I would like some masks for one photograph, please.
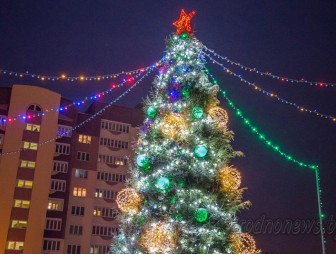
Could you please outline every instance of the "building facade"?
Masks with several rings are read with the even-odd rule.
[[[118,229],[116,218],[119,212],[115,200],[117,194],[123,187],[128,175],[127,166],[133,157],[132,145],[137,141],[138,127],[144,118],[140,109],[131,109],[118,106],[113,106],[101,112],[106,104],[95,102],[82,114],[74,107],[69,107],[65,110],[55,110],[59,108],[65,109],[71,102],[63,98],[58,94],[47,89],[24,85],[13,85],[13,88],[0,88],[0,152],[7,155],[0,156],[0,253],[19,253],[30,254],[34,253],[97,254],[105,254],[108,250],[112,240]]]

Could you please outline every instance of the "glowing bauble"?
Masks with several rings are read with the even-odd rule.
[[[238,170],[234,168],[230,167],[223,167],[225,168],[219,170],[218,173],[218,178],[219,186],[221,191],[228,192],[236,190],[240,187],[241,183],[241,176]]]
[[[156,188],[160,191],[164,191],[168,189],[169,189],[170,185],[170,180],[166,177],[161,177],[156,180],[156,185],[155,183]]]
[[[142,155],[138,155],[136,159],[136,163],[138,167],[139,167],[145,171],[149,170],[150,166],[150,162],[148,158],[147,159],[146,155],[140,154]]]
[[[168,137],[176,139],[181,137],[181,135],[185,134],[187,131],[187,126],[184,119],[178,114],[172,113],[168,113],[164,118],[161,126],[161,130],[164,135]]]
[[[189,97],[190,93],[187,87],[183,87],[181,91],[182,96],[185,98],[185,97]]]
[[[201,119],[203,117],[204,113],[203,109],[201,108],[203,107],[196,106],[195,107],[194,106],[192,110],[193,118],[196,119]]]
[[[204,145],[197,145],[194,149],[194,153],[197,158],[203,158],[207,155],[208,151],[207,147]]]
[[[230,236],[233,249],[233,254],[256,254],[261,253],[261,251],[257,249],[255,241],[253,237],[247,233],[235,233]]]
[[[157,113],[157,109],[153,106],[149,106],[146,110],[146,115],[151,118],[154,118],[155,117]]]
[[[171,223],[167,222],[161,222],[157,222],[151,223],[143,229],[140,238],[139,245],[145,249],[146,253],[154,254],[175,253],[174,250],[176,249],[178,240],[178,231],[176,226]]]
[[[219,107],[214,107],[210,109],[208,113],[210,117],[210,118],[214,120],[218,128],[223,129],[221,130],[226,130],[227,125],[228,121],[228,116],[227,112],[223,109]]]
[[[194,214],[194,216],[196,220],[196,221],[201,223],[206,221],[208,218],[208,213],[206,209],[204,208],[200,208],[196,210]]]
[[[120,191],[117,196],[116,201],[120,210],[125,213],[131,214],[135,214],[138,212],[141,201],[142,203],[143,197],[142,195],[137,193],[134,189],[130,188],[127,188]]]
[[[175,102],[180,99],[180,94],[179,90],[177,90],[173,89],[169,91],[168,95],[170,102],[173,102],[171,103]]]

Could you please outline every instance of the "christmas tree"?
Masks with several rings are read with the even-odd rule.
[[[237,211],[249,205],[249,202],[242,202],[241,178],[239,172],[230,165],[230,160],[242,153],[233,150],[230,144],[234,134],[227,129],[228,115],[220,106],[216,96],[220,88],[210,82],[205,66],[205,60],[202,54],[202,45],[195,37],[190,26],[190,21],[195,12],[187,14],[182,10],[179,20],[174,23],[178,31],[167,40],[167,54],[159,69],[159,73],[154,82],[154,90],[145,103],[146,118],[140,132],[136,150],[135,167],[130,169],[131,173],[127,188],[118,193],[117,202],[122,213],[120,231],[113,244],[110,252],[114,254],[167,253],[198,253],[223,253],[248,254],[257,253],[254,240],[250,235],[241,233],[236,216]]]

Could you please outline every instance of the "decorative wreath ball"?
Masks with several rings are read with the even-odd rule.
[[[223,168],[218,171],[218,179],[220,190],[225,192],[228,191],[232,191],[236,190],[240,187],[241,183],[241,176],[238,170],[232,167],[228,167],[230,166]]]
[[[228,121],[228,116],[227,112],[223,109],[219,107],[214,107],[210,109],[208,113],[210,117],[210,118],[214,120],[218,128],[223,129],[221,130],[226,130]]]
[[[147,252],[151,254],[160,254],[169,253],[177,247],[178,237],[178,232],[177,227],[168,222],[164,222],[160,221],[159,222],[155,222],[148,225],[144,228],[141,234],[139,245]]]
[[[246,233],[235,233],[231,235],[231,241],[233,249],[233,254],[258,254],[262,252],[258,249],[257,250],[256,244],[254,239],[250,234]]]
[[[120,191],[117,196],[116,201],[120,210],[124,213],[132,214],[136,214],[138,211],[141,203],[143,199],[142,195],[136,192],[134,189],[130,188],[127,188]]]
[[[184,118],[178,114],[173,113],[169,113],[164,117],[163,122],[161,126],[161,130],[164,135],[168,137],[173,138],[175,139],[180,137],[181,135],[187,131],[187,125],[185,122]]]

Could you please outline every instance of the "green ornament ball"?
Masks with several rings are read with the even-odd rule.
[[[204,145],[197,145],[194,149],[194,153],[197,158],[203,158],[207,155],[208,151],[207,147]]]
[[[169,189],[170,185],[170,180],[166,177],[161,177],[156,180],[156,185],[155,183],[156,188],[160,191],[164,191],[168,189]]]
[[[192,110],[193,118],[196,119],[201,119],[203,117],[204,113],[203,109],[201,109],[203,108],[199,106],[195,106],[195,108],[194,106]]]
[[[148,158],[146,157],[147,156],[142,154],[137,156],[136,161],[137,166],[146,171],[150,168],[150,162]]]
[[[182,87],[181,93],[183,97],[189,97],[190,93],[188,89],[189,88],[184,87],[183,89]]]
[[[196,221],[201,223],[206,221],[208,218],[208,213],[206,209],[203,208],[199,208],[195,211],[194,216],[196,220]]]
[[[157,133],[155,131],[151,133],[151,137],[154,138],[158,137],[157,136]]]
[[[180,38],[183,39],[187,39],[189,36],[188,32],[184,32],[180,34]]]
[[[172,198],[171,196],[170,202],[171,204],[175,204],[177,200],[175,196],[173,196]]]
[[[178,221],[182,219],[182,216],[178,213],[174,215],[173,218]]]
[[[149,106],[146,110],[146,115],[151,118],[154,118],[155,117],[157,113],[157,109],[153,106]]]

